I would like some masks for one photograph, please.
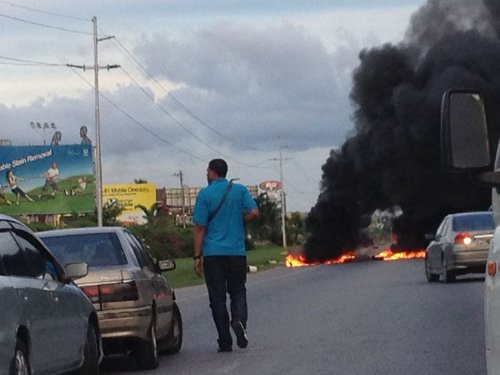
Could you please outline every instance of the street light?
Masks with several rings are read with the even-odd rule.
[[[56,124],[52,122],[53,123],[44,122],[43,124],[39,122],[34,122],[32,121],[29,123],[32,129],[37,130],[42,130],[43,132],[43,144],[46,145],[46,131],[52,129],[57,129]]]

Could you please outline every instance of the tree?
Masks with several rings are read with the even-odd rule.
[[[247,230],[254,240],[259,241],[268,241],[279,244],[281,241],[281,215],[280,210],[276,201],[269,198],[268,193],[261,193],[256,200],[260,214],[258,218],[247,224]]]

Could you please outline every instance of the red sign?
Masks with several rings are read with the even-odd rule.
[[[263,190],[269,191],[280,190],[281,188],[281,182],[279,181],[265,181],[261,183],[260,182],[259,187]]]

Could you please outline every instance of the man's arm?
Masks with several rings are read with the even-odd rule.
[[[196,274],[201,277],[202,273],[202,245],[205,233],[206,227],[203,225],[196,224],[194,228],[194,269]]]
[[[252,220],[255,219],[259,216],[259,212],[258,208],[256,208],[249,211],[244,214],[244,219],[247,223],[248,222]]]

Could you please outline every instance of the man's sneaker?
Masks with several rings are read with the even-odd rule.
[[[219,353],[232,352],[232,348],[229,346],[225,347],[219,347],[218,350]]]
[[[242,322],[238,320],[233,320],[231,323],[232,328],[235,334],[237,339],[237,343],[238,347],[242,348],[246,348],[248,344],[248,340],[247,338],[245,329]]]

